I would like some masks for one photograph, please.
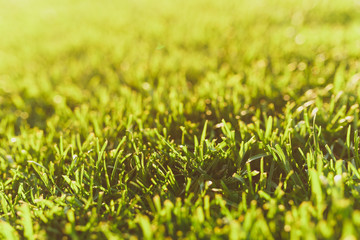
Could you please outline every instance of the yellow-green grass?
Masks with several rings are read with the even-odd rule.
[[[360,50],[360,3],[356,1],[289,1],[185,0],[62,1],[18,0],[10,1],[0,0],[0,236],[5,239],[250,239],[356,239],[360,237],[360,160],[359,156]]]

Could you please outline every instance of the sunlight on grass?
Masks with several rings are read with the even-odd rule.
[[[357,239],[360,235],[360,160],[359,156],[360,50],[360,3],[356,1],[237,1],[233,0],[159,1],[134,0],[114,1],[82,1],[0,0],[0,156],[0,237],[7,239],[90,239],[94,238],[123,239],[301,239]]]

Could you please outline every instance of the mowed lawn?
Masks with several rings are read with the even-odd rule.
[[[102,0],[60,0],[0,0],[0,239],[344,239],[360,239],[360,158],[359,154],[360,52],[360,2],[351,0],[252,0],[184,0]]]

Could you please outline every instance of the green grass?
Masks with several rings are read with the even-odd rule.
[[[244,1],[228,0],[164,1],[127,0],[121,1],[48,1],[0,0],[0,145],[0,238],[9,239],[286,239],[360,239],[360,176],[359,137],[360,69],[360,6],[358,1]]]

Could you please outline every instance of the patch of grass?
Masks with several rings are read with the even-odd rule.
[[[99,239],[283,239],[357,239],[360,235],[360,188],[359,127],[360,79],[359,4],[355,1],[232,1],[109,1],[4,1],[0,1],[0,68],[0,236],[5,239]]]

